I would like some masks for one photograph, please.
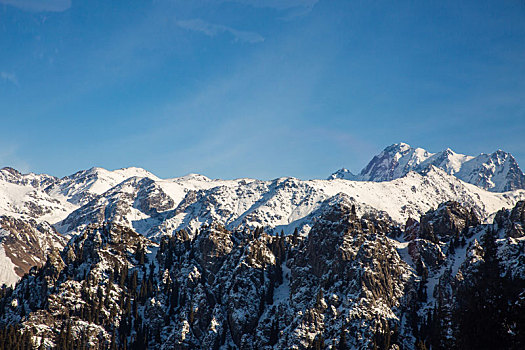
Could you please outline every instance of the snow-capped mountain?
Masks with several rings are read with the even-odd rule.
[[[94,167],[90,169],[81,171],[56,181],[45,189],[47,193],[55,197],[61,196],[65,198],[73,204],[82,205],[96,198],[105,192],[127,179],[134,177],[147,177],[153,179],[158,179],[155,175],[143,169],[134,167],[119,169],[111,171],[98,167]]]
[[[215,180],[196,174],[170,179],[161,179],[146,170],[138,168],[127,168],[111,171],[96,167],[61,178],[40,174],[23,174],[11,168],[0,169],[0,215],[26,222],[30,221],[42,225],[50,225],[63,234],[80,232],[90,224],[108,222],[118,223],[154,239],[187,227],[191,235],[205,224],[220,223],[230,230],[247,227],[252,228],[261,226],[274,233],[283,231],[288,234],[298,229],[304,236],[329,207],[341,201],[351,201],[359,214],[374,213],[391,219],[401,226],[410,218],[417,218],[445,201],[456,201],[471,208],[483,220],[489,219],[499,209],[512,207],[517,200],[525,199],[525,191],[517,190],[504,193],[486,191],[469,183],[495,183],[501,185],[504,174],[516,174],[521,171],[511,156],[501,152],[474,158],[455,154],[449,150],[434,154],[402,144],[390,146],[372,161],[358,177],[345,170],[339,173],[360,181],[340,180],[335,175],[333,180],[301,180],[293,178],[281,178],[270,181],[251,179]],[[365,177],[383,181],[362,181]]]
[[[358,181],[389,181],[407,175],[410,171],[423,172],[432,166],[442,169],[447,173],[464,181],[493,192],[504,192],[519,189],[525,189],[525,176],[512,155],[499,150],[491,154],[481,154],[475,157],[459,154],[449,149],[436,153],[431,153],[421,148],[414,148],[404,143],[398,143],[385,148],[380,154],[375,156],[363,170],[358,175],[354,175],[348,170],[344,168],[332,174],[329,179],[337,178]]]
[[[278,232],[282,230],[288,233],[298,228],[306,233],[316,217],[322,213],[325,204],[342,196],[348,197],[357,207],[360,214],[372,210],[381,211],[402,225],[410,217],[418,217],[443,202],[454,200],[473,208],[480,217],[486,218],[503,207],[511,207],[516,201],[525,197],[525,191],[521,190],[504,194],[489,192],[461,181],[438,168],[432,167],[424,175],[413,172],[389,182],[369,182],[334,180],[313,180],[305,181],[292,178],[282,178],[271,181],[264,181],[247,179],[224,181],[197,177],[162,180],[157,181],[147,178],[130,178],[74,211],[56,226],[63,232],[81,231],[86,225],[108,221],[134,228],[138,232],[152,238],[184,228],[194,231],[204,224],[221,223],[231,230],[241,227],[263,227]]]

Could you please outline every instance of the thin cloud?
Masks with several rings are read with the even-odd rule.
[[[244,31],[237,30],[227,26],[216,24],[210,23],[200,19],[192,19],[188,20],[183,20],[177,21],[177,25],[185,29],[200,32],[208,36],[213,37],[219,34],[224,33],[228,33],[232,35],[236,40],[243,42],[254,43],[258,43],[264,41],[264,37],[259,34],[254,32]]]
[[[227,0],[230,2],[235,2],[261,8],[274,8],[279,10],[283,10],[288,9],[300,7],[307,8],[311,8],[320,0]]]
[[[65,11],[71,7],[71,0],[0,0],[1,4],[9,5],[26,11],[39,12],[61,12]]]
[[[9,82],[17,86],[19,86],[19,84],[17,76],[13,73],[3,71],[1,72],[0,73],[0,78],[5,81]]]
[[[9,143],[9,144],[4,142],[0,142],[0,168],[8,166],[18,170],[23,173],[27,173],[30,171],[30,167],[28,163],[20,158],[17,154],[18,149],[18,145]],[[0,135],[4,138],[5,138],[5,135]]]

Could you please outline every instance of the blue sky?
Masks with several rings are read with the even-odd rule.
[[[323,178],[343,166],[357,173],[383,147],[401,141],[436,152],[449,146],[457,152],[475,155],[501,149],[511,152],[525,168],[525,4],[522,0],[472,1],[236,0],[160,0],[152,1],[0,0],[0,166],[12,166],[21,170],[63,176],[95,165],[113,169],[129,166],[141,166],[164,178],[196,172],[215,178],[255,177],[265,179],[287,176],[303,178]]]

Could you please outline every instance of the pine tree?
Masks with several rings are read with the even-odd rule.
[[[272,323],[270,330],[269,344],[270,346],[274,346],[278,341],[279,337],[279,331],[278,320],[275,318]]]
[[[299,239],[299,235],[297,227],[294,230],[292,240],[293,245],[296,245],[298,243]]]
[[[508,307],[507,302],[504,298],[504,281],[500,274],[500,267],[497,252],[496,234],[490,229],[481,239],[481,244],[483,248],[483,260],[477,270],[459,291],[457,295],[458,307],[455,311],[456,316],[455,321],[457,325],[456,337],[458,347],[463,348],[490,349],[510,347],[508,332],[505,328],[505,319]]]
[[[338,350],[348,350],[348,346],[346,342],[346,330],[344,326],[341,330],[340,337],[339,336]]]

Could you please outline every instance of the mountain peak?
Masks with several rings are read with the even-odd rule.
[[[185,181],[191,180],[208,182],[212,180],[204,175],[203,175],[196,173],[190,173],[186,175],[181,177],[175,178],[176,180]]]
[[[386,147],[384,151],[397,150],[402,151],[406,151],[412,148],[409,144],[402,142],[398,142],[400,143],[395,143],[387,147]]]
[[[374,157],[355,179],[363,181],[389,181],[404,176],[410,171],[414,169],[433,154],[421,148],[414,148],[407,144],[402,142],[387,147],[378,155]]]
[[[9,173],[10,174],[17,177],[22,175],[19,171],[11,167],[3,167],[0,171]]]
[[[343,168],[340,169],[332,174],[331,175],[328,179],[328,180],[339,179],[353,180],[355,179],[355,175],[349,170],[343,167]]]

